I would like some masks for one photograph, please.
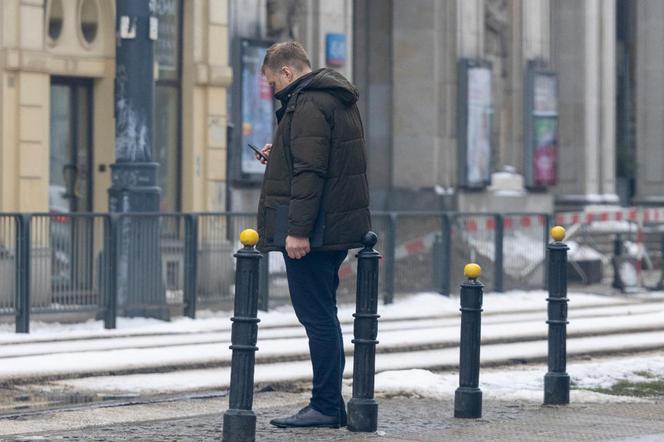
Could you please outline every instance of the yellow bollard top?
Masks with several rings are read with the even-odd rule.
[[[472,279],[478,279],[481,274],[481,268],[478,264],[474,263],[470,263],[464,266],[464,274],[467,278]]]
[[[255,246],[258,242],[259,236],[256,230],[252,229],[246,229],[241,232],[240,237],[240,242],[245,246],[251,247]]]
[[[566,232],[566,230],[561,226],[554,226],[553,228],[552,226],[550,233],[552,238],[556,241],[561,241],[565,238]]]

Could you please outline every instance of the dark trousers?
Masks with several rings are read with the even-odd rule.
[[[339,284],[338,271],[343,261],[347,255],[347,251],[332,251],[330,252],[312,252],[299,260],[291,259],[284,253],[288,283],[292,304],[299,321],[305,328],[309,341],[310,354],[313,370],[313,385],[310,406],[325,415],[345,417],[345,406],[341,395],[342,379],[345,362],[342,333],[339,321],[337,317],[336,292]]]

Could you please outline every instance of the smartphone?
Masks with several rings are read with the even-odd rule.
[[[258,147],[250,143],[248,143],[248,146],[261,158],[265,161],[268,161],[268,159],[258,148]]]

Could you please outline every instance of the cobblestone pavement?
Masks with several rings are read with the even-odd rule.
[[[271,405],[264,407],[269,394],[258,394],[256,398],[256,411],[258,418],[257,441],[356,441],[369,440],[392,441],[549,441],[554,440],[577,441],[605,441],[610,440],[649,441],[664,441],[664,402],[595,404],[575,404],[565,407],[544,407],[538,404],[491,401],[484,403],[484,418],[476,420],[452,419],[453,402],[416,398],[379,398],[379,432],[372,434],[356,434],[344,429],[277,429],[270,426],[269,420],[278,415],[289,414],[305,404],[305,396],[300,393],[287,395],[281,394],[279,401],[272,400]],[[194,416],[97,426],[67,430],[66,423],[58,430],[0,436],[0,440],[131,441],[205,441],[221,440],[222,415],[226,405],[226,400],[214,400],[205,406],[199,405]],[[186,404],[171,404],[171,408],[183,408]],[[122,412],[132,414],[130,407],[123,407]],[[152,416],[164,416],[156,408]],[[91,415],[101,412],[90,408]],[[91,418],[85,422],[94,423],[95,419]],[[53,416],[39,419],[58,419]],[[35,421],[35,428],[39,428],[39,422]]]

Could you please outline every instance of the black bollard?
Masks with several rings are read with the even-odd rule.
[[[468,278],[461,286],[460,298],[461,324],[460,351],[459,376],[459,387],[455,390],[454,411],[454,418],[480,418],[482,414],[482,393],[479,387],[482,300],[483,296],[483,284],[477,280],[482,272],[479,265],[472,263],[465,266],[464,275]]]
[[[252,410],[253,396],[255,355],[257,338],[257,311],[259,280],[259,263],[262,256],[255,248],[259,235],[254,231],[249,229],[241,232],[240,239],[244,247],[234,255],[237,259],[235,283],[234,315],[231,319],[232,323],[231,347],[232,354],[231,377],[229,399],[229,409],[225,412],[223,420],[223,441],[232,442],[244,442],[255,441],[256,425],[256,416]]]
[[[433,241],[432,250],[432,262],[433,266],[432,271],[432,286],[438,289],[441,294],[445,294],[441,287],[442,285],[442,273],[440,270],[442,267],[441,261],[443,260],[442,255],[442,238],[441,234],[436,234]]]
[[[16,264],[15,285],[16,289],[15,308],[15,329],[16,333],[29,333],[30,329],[31,299],[31,252],[32,248],[31,243],[31,225],[32,215],[28,214],[20,214],[16,216],[15,242],[16,248]]]
[[[618,289],[622,290],[624,288],[621,280],[619,272],[620,264],[620,258],[622,255],[622,243],[621,236],[618,232],[615,237],[613,247],[613,257],[612,261],[613,265],[613,278],[612,287]]]
[[[549,295],[547,299],[548,305],[548,372],[544,378],[544,404],[551,405],[558,405],[569,404],[570,378],[566,371],[566,327],[568,323],[567,318],[567,245],[562,242],[565,236],[565,229],[559,226],[551,228],[551,235],[555,241],[548,245],[548,269],[549,281],[548,285]]]
[[[354,346],[353,396],[348,405],[348,430],[355,432],[375,432],[377,428],[378,405],[374,397],[375,355],[375,349],[377,342],[377,321],[379,317],[377,313],[379,261],[382,256],[373,248],[377,242],[377,235],[372,232],[368,232],[363,239],[364,248],[357,255],[358,260],[357,277],[356,313],[354,315]]]
[[[664,290],[664,234],[660,234],[660,267],[661,269],[660,278],[656,287],[657,290]]]
[[[452,224],[453,222],[452,215],[446,213],[442,215],[441,222],[441,243],[440,247],[441,251],[440,259],[440,267],[434,270],[440,274],[439,280],[440,284],[440,293],[448,297],[450,296],[450,275],[452,255]]]

